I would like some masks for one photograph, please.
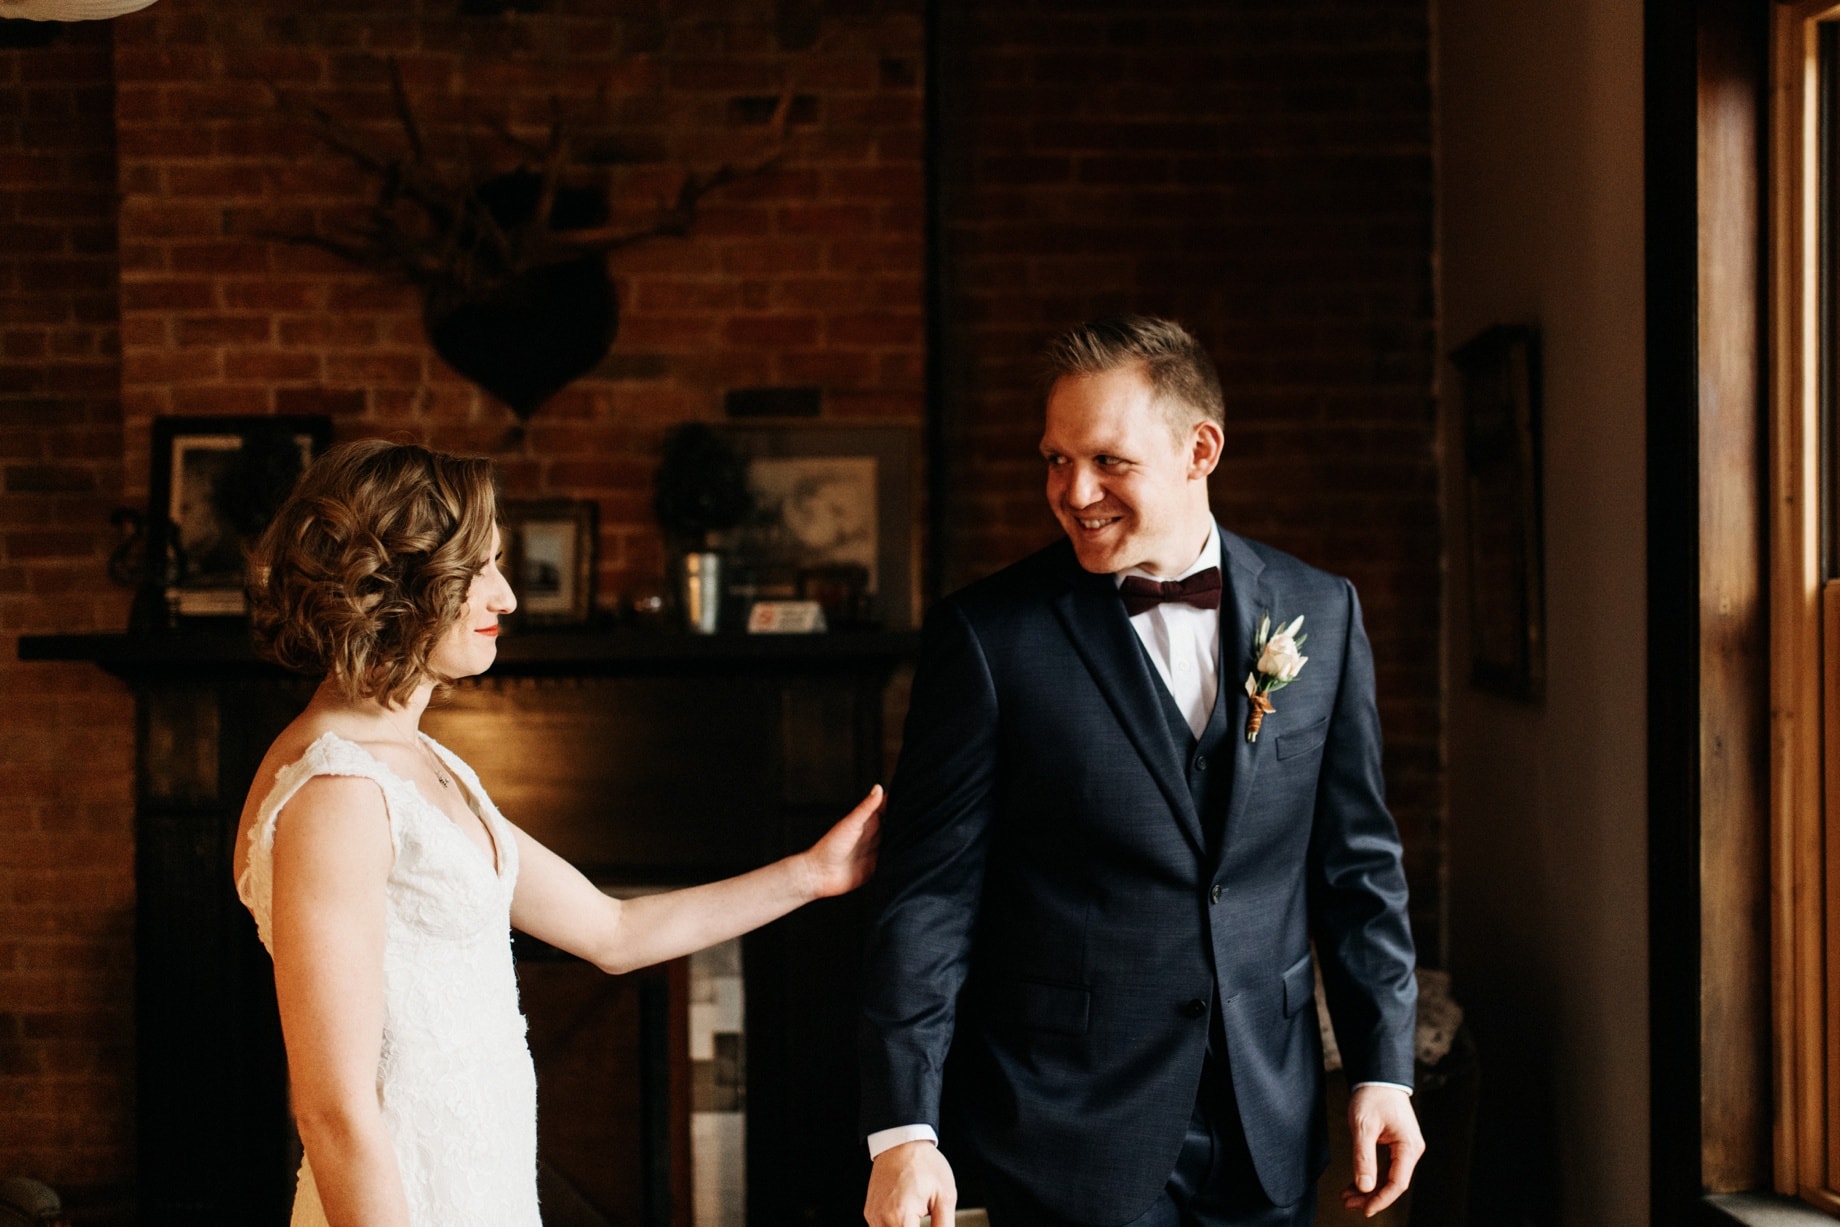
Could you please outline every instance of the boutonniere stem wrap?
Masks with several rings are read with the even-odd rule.
[[[1244,685],[1250,701],[1245,740],[1255,743],[1265,717],[1276,710],[1267,694],[1289,684],[1297,678],[1309,658],[1301,654],[1301,649],[1309,636],[1298,634],[1305,617],[1300,615],[1287,625],[1281,625],[1274,633],[1271,616],[1268,611],[1261,619],[1254,640],[1255,667]]]

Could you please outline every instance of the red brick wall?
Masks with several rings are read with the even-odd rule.
[[[942,121],[943,405],[948,416],[946,564],[948,588],[1021,556],[1057,535],[1042,496],[1039,404],[1030,384],[1033,353],[1058,328],[1110,310],[1145,311],[1181,319],[1208,347],[1221,369],[1228,411],[1226,456],[1214,484],[1215,508],[1230,527],[1354,579],[1361,593],[1377,659],[1390,797],[1405,832],[1417,930],[1430,958],[1438,953],[1443,800],[1439,602],[1441,561],[1433,403],[1432,172],[1428,9],[1421,0],[1244,0],[1230,4],[1174,0],[982,0],[978,5],[941,5],[940,60],[935,69]]]
[[[820,385],[826,419],[917,425],[922,411],[922,30],[916,1],[833,5],[822,18],[767,0],[693,6],[560,4],[560,15],[461,19],[457,4],[416,10],[379,0],[313,6],[166,1],[109,25],[85,25],[53,49],[0,53],[0,587],[0,737],[0,1102],[0,1176],[19,1170],[67,1187],[131,1177],[131,707],[121,686],[89,666],[19,665],[17,634],[125,627],[127,596],[104,579],[111,507],[146,502],[151,417],[161,414],[329,412],[339,438],[391,433],[496,458],[512,496],[594,498],[602,518],[601,603],[659,584],[664,564],[648,502],[656,443],[672,422],[720,417],[727,388],[774,384]],[[459,116],[541,139],[556,97],[586,145],[611,143],[648,164],[615,182],[642,204],[675,191],[674,167],[704,170],[764,148],[761,107],[791,88],[800,100],[781,168],[707,196],[691,240],[665,239],[620,253],[612,263],[623,307],[620,337],[604,366],[540,411],[521,434],[511,413],[448,371],[427,349],[414,291],[314,251],[259,238],[354,216],[373,189],[276,107],[268,82],[400,149],[383,62],[396,55],[433,149],[457,154]],[[475,164],[496,171],[512,165],[501,141],[474,141]]]
[[[551,14],[461,19],[457,3],[411,8],[390,0],[346,0],[334,5],[166,0],[117,24],[122,200],[123,395],[130,495],[144,489],[150,418],[158,414],[332,412],[339,437],[401,433],[498,459],[511,497],[564,496],[597,499],[602,521],[600,600],[661,583],[664,563],[649,496],[659,437],[675,421],[720,418],[725,389],[761,385],[821,385],[826,418],[917,424],[923,413],[922,31],[917,0],[825,6],[828,16],[800,22],[797,7],[757,0],[691,6],[559,0]],[[262,231],[299,232],[353,216],[375,189],[276,105],[268,81],[293,101],[320,106],[388,151],[407,148],[390,100],[385,57],[396,57],[432,152],[458,168],[463,116],[477,133],[504,124],[526,141],[543,141],[555,101],[576,129],[577,147],[624,149],[648,164],[616,175],[617,200],[644,207],[675,192],[675,172],[755,157],[768,144],[762,113],[787,88],[798,98],[788,153],[779,171],[706,196],[691,239],[660,239],[612,258],[623,310],[616,347],[600,369],[538,412],[520,439],[511,413],[448,369],[425,344],[419,296],[412,289],[314,250],[260,240]],[[471,156],[483,172],[511,169],[517,158],[504,141],[474,136]]]
[[[662,562],[647,504],[654,446],[669,423],[719,416],[723,390],[757,384],[821,384],[830,418],[918,424],[922,415],[922,35],[918,0],[642,2],[607,8],[565,0],[558,18],[460,19],[455,9],[351,0],[315,5],[167,0],[109,26],[83,26],[54,48],[0,53],[0,692],[0,1152],[0,1176],[21,1170],[69,1186],[131,1175],[131,709],[121,686],[90,667],[17,664],[17,634],[125,626],[127,597],[104,580],[110,507],[145,502],[150,418],[159,413],[331,412],[340,437],[395,432],[497,457],[512,495],[594,497],[603,511],[601,599],[658,583]],[[957,584],[1048,541],[1025,360],[1052,329],[1103,309],[1155,309],[1187,320],[1220,359],[1233,423],[1217,501],[1231,524],[1357,580],[1379,654],[1392,797],[1408,834],[1421,935],[1434,935],[1442,808],[1436,471],[1432,442],[1428,33],[1422,4],[981,2],[942,6],[945,383],[949,583]],[[659,164],[702,167],[755,147],[758,104],[789,86],[807,96],[784,169],[708,198],[695,234],[616,255],[623,328],[609,361],[513,435],[514,419],[428,354],[414,292],[316,253],[255,237],[348,216],[368,199],[364,181],[275,111],[265,80],[393,140],[380,56],[398,55],[433,146],[454,149],[453,118],[503,119],[536,136],[554,93],[586,126]]]
[[[105,579],[105,561],[113,541],[107,513],[122,500],[111,55],[107,27],[83,25],[46,49],[0,50],[0,1176],[26,1173],[65,1188],[124,1181],[132,1175],[132,968],[131,707],[124,686],[89,666],[22,665],[15,659],[18,634],[121,628],[128,598]]]

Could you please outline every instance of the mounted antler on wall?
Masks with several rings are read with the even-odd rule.
[[[498,134],[526,154],[518,168],[479,180],[448,176],[430,156],[394,59],[388,62],[395,106],[408,145],[408,156],[383,156],[326,110],[291,101],[276,90],[282,109],[312,125],[324,142],[379,180],[378,194],[362,225],[343,235],[271,234],[266,237],[317,247],[358,265],[405,276],[423,292],[426,330],[436,352],[455,370],[507,404],[522,422],[565,385],[591,371],[608,353],[618,328],[618,299],[604,260],[609,253],[655,237],[686,235],[706,192],[769,168],[779,159],[792,93],[783,94],[770,123],[771,144],[765,153],[746,165],[725,164],[705,174],[686,171],[673,200],[658,203],[646,225],[614,225],[606,188],[582,185],[569,126],[558,116],[544,146],[531,146],[502,131]]]

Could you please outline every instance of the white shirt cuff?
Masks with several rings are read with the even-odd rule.
[[[927,1141],[937,1145],[938,1137],[932,1126],[924,1124],[916,1124],[895,1127],[874,1132],[866,1137],[871,1162],[884,1152],[898,1145],[913,1141]],[[1380,1086],[1399,1090],[1410,1096],[1414,1093],[1412,1088],[1401,1084],[1377,1081],[1355,1083],[1355,1089],[1366,1086]]]
[[[866,1137],[871,1162],[882,1153],[898,1145],[914,1141],[928,1141],[938,1145],[938,1136],[933,1127],[925,1124],[913,1124],[876,1131]]]

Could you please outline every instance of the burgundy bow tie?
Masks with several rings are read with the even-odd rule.
[[[1163,602],[1180,602],[1202,609],[1215,609],[1219,607],[1222,584],[1219,567],[1209,567],[1183,579],[1174,581],[1156,581],[1142,576],[1127,576],[1118,590],[1129,616],[1136,616]]]

